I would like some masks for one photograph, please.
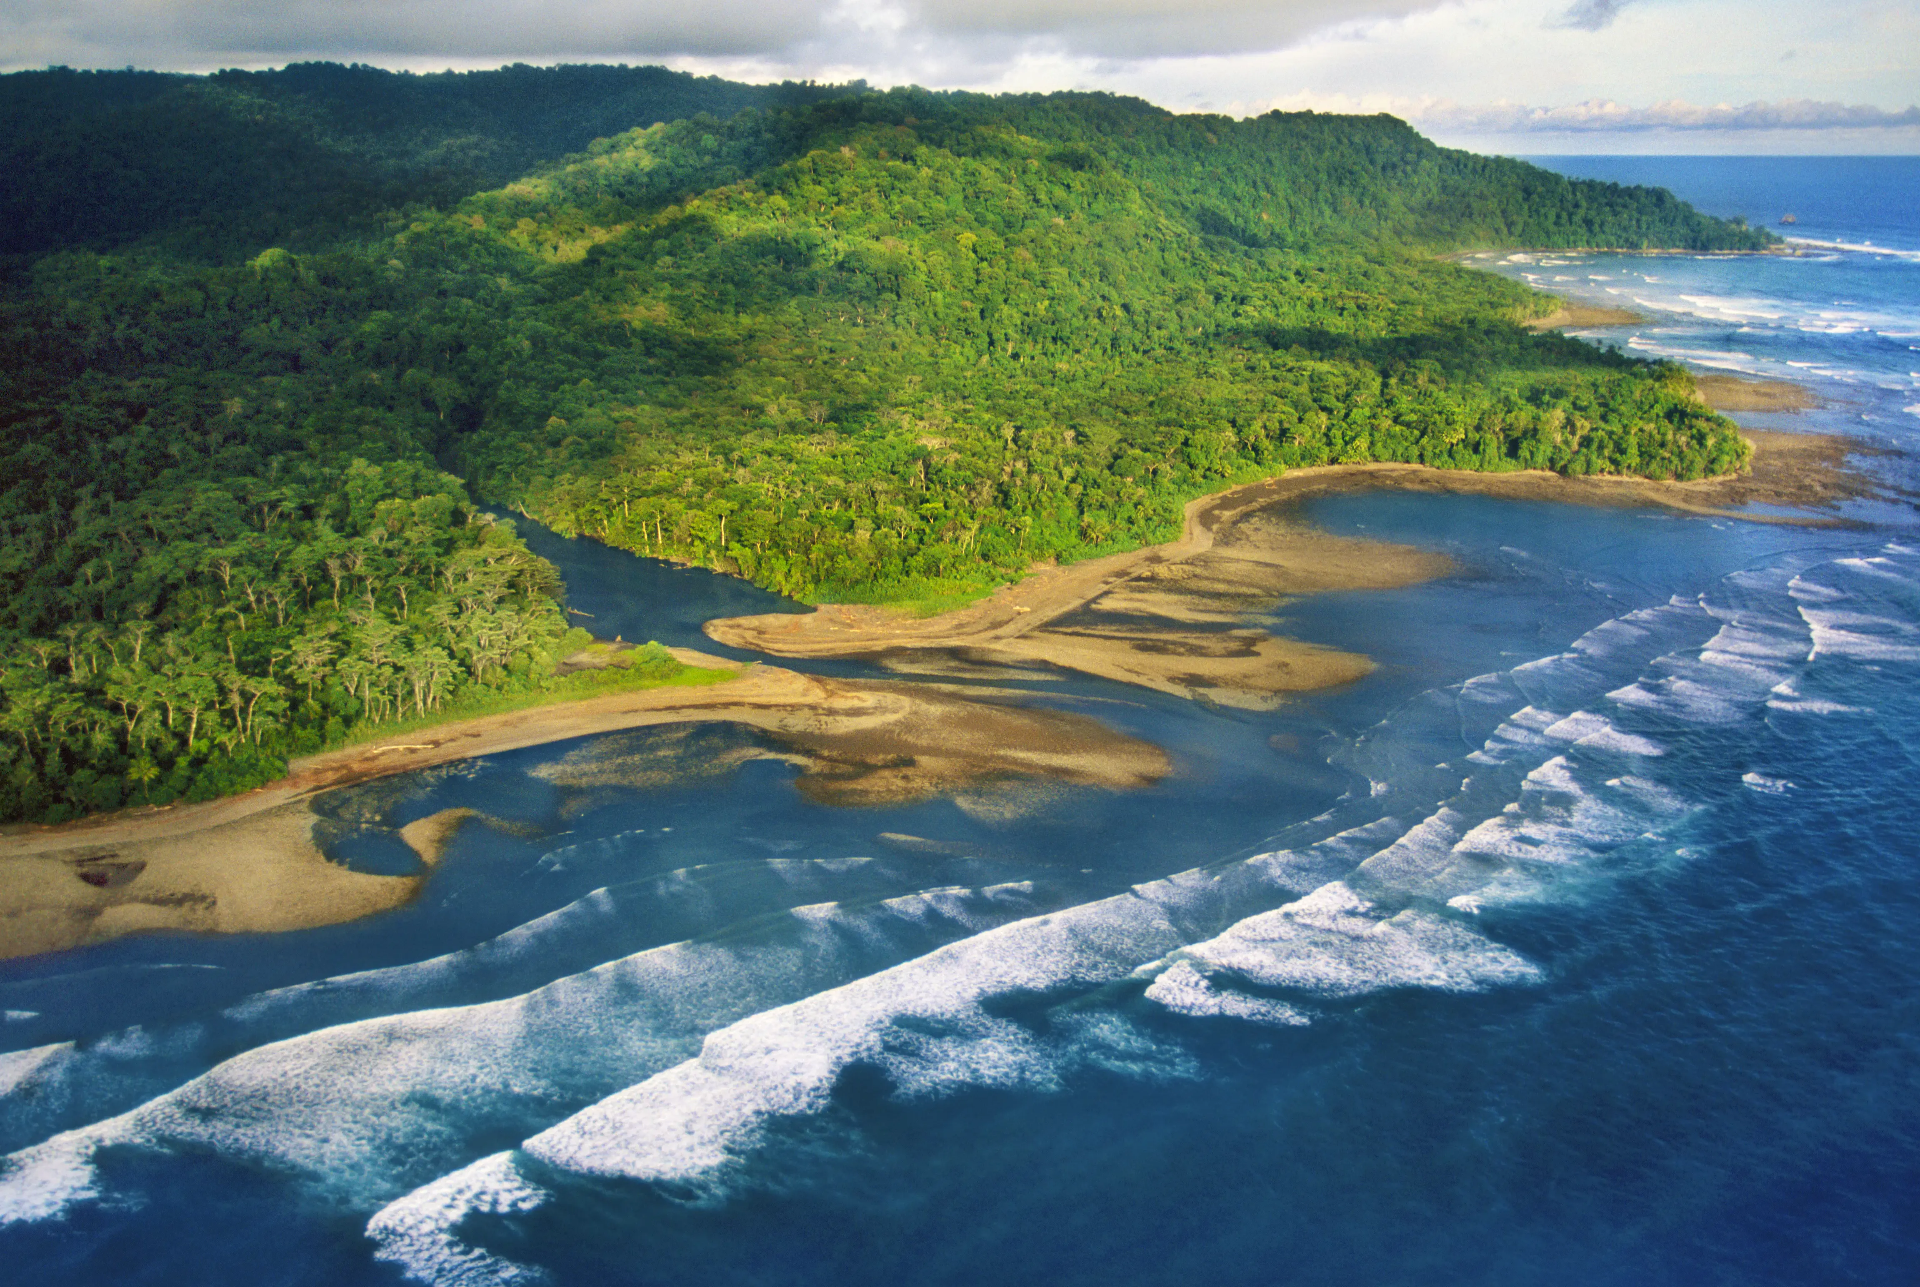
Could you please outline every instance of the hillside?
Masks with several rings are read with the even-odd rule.
[[[103,250],[142,240],[203,261],[238,261],[272,244],[303,250],[378,233],[377,216],[389,210],[447,205],[586,147],[592,140],[641,124],[808,102],[857,91],[857,87],[755,86],[650,67],[587,65],[419,75],[311,62],[272,71],[224,71],[205,77],[150,72],[50,70],[0,76],[0,255],[37,255],[72,246]]]
[[[1031,565],[1167,538],[1185,501],[1227,483],[1303,464],[1371,460],[1692,478],[1741,468],[1746,450],[1729,423],[1696,403],[1687,374],[1521,327],[1547,298],[1436,259],[1434,251],[1505,244],[1758,248],[1766,235],[1705,218],[1663,192],[1566,181],[1524,165],[1440,150],[1391,118],[1181,117],[1107,95],[850,94],[802,86],[813,101],[614,131],[507,184],[441,205],[376,212],[377,187],[264,209],[181,179],[202,213],[127,215],[121,250],[69,250],[33,257],[0,307],[0,410],[8,487],[0,496],[0,719],[8,734],[0,816],[56,817],[120,802],[231,790],[358,726],[547,684],[567,638],[552,571],[480,505],[511,507],[567,532],[719,567],[796,596],[896,602],[973,595]],[[557,91],[542,112],[504,106],[487,165],[532,155],[593,120],[563,90],[588,69],[488,74]],[[366,105],[307,135],[360,140],[335,152],[363,160],[406,130]],[[431,98],[468,82],[323,68]],[[123,111],[229,92],[214,78],[161,88]],[[308,229],[304,245],[246,243],[261,227]],[[675,92],[719,96],[749,88],[680,78]],[[392,151],[402,177],[433,148]]]
[[[1440,151],[1395,120],[1270,117],[1247,123],[1169,115],[1100,95],[1006,100],[890,93],[793,114],[743,116],[718,129],[683,123],[607,139],[590,157],[462,204],[453,220],[412,234],[409,253],[514,278],[544,260],[537,298],[475,285],[499,325],[485,354],[448,373],[471,398],[442,445],[481,491],[555,526],[636,549],[724,565],[789,594],[838,598],[968,590],[1016,574],[1037,556],[1071,557],[1167,537],[1180,503],[1213,484],[1286,466],[1375,459],[1488,469],[1524,467],[1694,477],[1738,468],[1743,449],[1727,423],[1696,405],[1685,374],[1519,328],[1544,302],[1509,282],[1436,261],[1428,251],[1516,239],[1494,228],[1558,226],[1567,242],[1738,241],[1748,236],[1661,195],[1542,180],[1533,168]],[[1435,212],[1466,193],[1482,214],[1439,240]],[[1230,219],[1271,229],[1264,244],[1207,230]],[[1031,133],[1063,115],[1083,128],[1065,143]],[[1102,132],[1121,111],[1152,127]],[[1619,207],[1617,237],[1596,221]]]

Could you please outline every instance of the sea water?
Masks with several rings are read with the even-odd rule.
[[[1032,701],[1084,712],[1167,747],[1176,771],[1149,791],[1052,790],[1009,813],[938,801],[853,811],[809,803],[779,761],[586,788],[556,768],[604,739],[530,749],[341,792],[320,802],[341,861],[385,862],[395,827],[446,807],[480,807],[503,825],[464,827],[415,905],[352,925],[278,936],[136,938],[4,965],[0,980],[0,1256],[23,1283],[610,1283],[1911,1283],[1920,1272],[1920,843],[1912,834],[1920,740],[1920,538],[1908,499],[1890,490],[1844,530],[1390,492],[1317,500],[1306,515],[1333,530],[1445,550],[1458,574],[1406,590],[1316,596],[1283,606],[1276,628],[1377,659],[1369,679],[1265,714],[1220,711],[1079,677],[1026,683]],[[1795,258],[1507,256],[1492,266],[1548,287],[1626,302],[1650,318],[1606,340],[1712,368],[1801,379],[1827,406],[1754,424],[1846,432],[1898,450],[1920,430],[1911,353],[1913,215],[1913,163],[1579,160],[1611,177],[1665,183],[1717,212],[1779,217],[1822,244]],[[744,585],[533,532],[601,633],[696,644],[705,617],[789,607]],[[735,764],[746,734],[719,724],[612,745],[686,766]],[[1876,456],[1867,465],[1898,486],[1904,462]]]

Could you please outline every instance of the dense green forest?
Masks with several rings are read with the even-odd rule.
[[[750,85],[649,67],[591,65],[418,75],[311,62],[273,71],[222,71],[206,77],[151,72],[51,70],[0,76],[0,256],[36,255],[73,246],[106,249],[144,238],[198,259],[243,259],[268,245],[310,250],[347,237],[376,236],[382,212],[447,205],[638,124],[808,102],[859,92],[860,86]]]
[[[270,199],[186,173],[141,210],[109,206],[92,225],[50,217],[0,297],[0,633],[0,817],[55,819],[124,802],[210,796],[278,775],[286,757],[375,724],[552,685],[555,661],[583,638],[565,627],[557,578],[487,506],[637,551],[712,565],[799,597],[935,602],[980,592],[1033,564],[1166,538],[1192,496],[1291,466],[1365,460],[1692,477],[1741,469],[1747,449],[1727,422],[1695,402],[1687,374],[1522,327],[1552,302],[1508,281],[1441,261],[1434,252],[1489,245],[1761,248],[1767,235],[1706,218],[1663,192],[1565,180],[1527,165],[1438,149],[1393,118],[1179,116],[1110,95],[1001,96],[735,86],[641,69],[518,69],[460,77],[402,77],[361,67],[198,78],[52,72],[0,79],[11,118],[51,122],[14,150],[46,174],[93,174],[93,194],[138,181],[85,157],[85,139],[135,138],[174,111],[246,121],[232,94],[369,182],[319,178]],[[258,174],[305,163],[299,146],[256,157],[242,133],[212,131],[205,146]],[[470,196],[447,189],[491,165],[519,176]],[[630,125],[707,103],[730,109],[626,129],[602,128],[614,110]],[[54,200],[14,181],[5,198],[45,212]]]

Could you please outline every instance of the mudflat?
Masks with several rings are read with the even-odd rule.
[[[1812,409],[1820,405],[1819,399],[1805,386],[1790,381],[1770,380],[1721,374],[1695,376],[1695,384],[1702,401],[1714,409],[1723,412],[1759,412],[1790,413]]]

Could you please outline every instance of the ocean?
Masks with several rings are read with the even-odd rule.
[[[835,1284],[1906,1284],[1920,1279],[1920,791],[1920,515],[1897,490],[1849,505],[1855,527],[1817,528],[1459,496],[1361,492],[1307,502],[1304,515],[1331,530],[1446,551],[1459,573],[1408,589],[1303,597],[1274,614],[1281,632],[1374,657],[1372,676],[1267,713],[1217,710],[1080,676],[1033,684],[1033,701],[1085,713],[1167,748],[1176,771],[1142,792],[1061,787],[1019,811],[948,801],[849,810],[809,801],[786,763],[729,756],[744,734],[705,725],[667,750],[703,772],[580,789],[563,769],[604,740],[514,751],[323,798],[343,862],[391,862],[397,827],[448,807],[478,807],[499,823],[463,827],[416,904],[360,923],[272,936],[144,936],[0,966],[0,1256],[18,1283]],[[1825,400],[1814,412],[1738,418],[1760,427],[1847,433],[1894,453],[1920,436],[1920,159],[1546,158],[1569,173],[1664,184],[1715,213],[1795,219],[1796,257],[1500,255],[1482,266],[1648,316],[1593,338],[1710,369],[1800,380]],[[600,632],[700,646],[706,617],[791,607],[738,582],[532,531]],[[1892,489],[1912,480],[1906,457],[1864,459]],[[666,754],[649,733],[613,749]]]

